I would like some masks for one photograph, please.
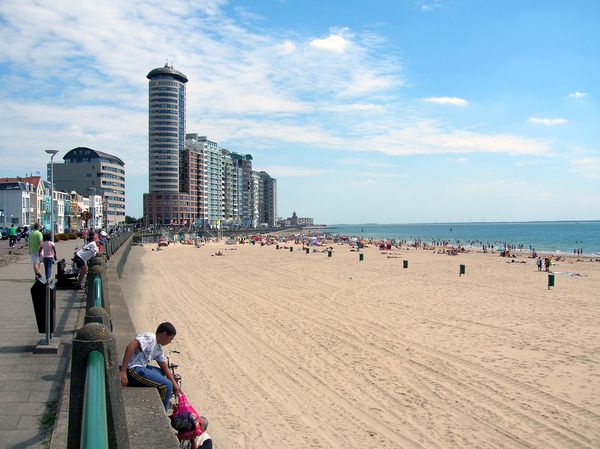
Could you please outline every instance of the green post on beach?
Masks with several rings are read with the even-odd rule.
[[[332,251],[328,251],[328,257],[332,257]]]
[[[306,254],[309,254],[310,253],[310,249],[308,248],[306,248]]]
[[[276,247],[277,251],[279,249],[279,245],[277,243]]]
[[[459,277],[464,274],[465,274],[465,265],[462,265],[461,263],[460,268],[460,272]]]
[[[290,247],[290,252],[293,252],[293,247]]]
[[[549,274],[548,277],[548,290],[550,290],[550,287],[554,287],[555,283],[555,275],[553,274]]]
[[[364,255],[363,254],[359,254],[359,261],[363,261]]]
[[[403,268],[406,269],[408,268],[408,260],[403,260]]]

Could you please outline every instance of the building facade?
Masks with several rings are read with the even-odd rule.
[[[17,227],[31,226],[33,217],[33,208],[31,204],[31,197],[34,189],[32,185],[27,182],[19,181],[4,181],[0,180],[0,228],[9,227],[13,224]]]
[[[147,76],[149,83],[149,99],[148,144],[149,194],[144,194],[143,201],[144,226],[150,226],[176,224],[190,224],[197,214],[198,204],[198,193],[192,187],[191,170],[197,170],[189,166],[196,163],[197,155],[193,152],[186,152],[186,84],[189,78],[166,63],[163,67],[151,70]]]
[[[63,163],[53,163],[54,177],[54,190],[67,192],[70,197],[71,192],[76,192],[84,196],[94,196],[92,203],[93,211],[89,211],[95,216],[94,228],[106,228],[123,225],[125,221],[125,177],[124,162],[119,158],[103,152],[84,147],[78,147],[67,152],[63,158]],[[50,179],[50,164],[48,164],[48,179]]]
[[[257,178],[257,182],[254,186],[258,188],[258,192],[254,192],[257,198],[258,208],[258,227],[275,227],[277,224],[277,180],[273,178],[267,173],[263,171],[253,173]]]

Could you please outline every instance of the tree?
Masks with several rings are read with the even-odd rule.
[[[125,218],[125,224],[141,224],[142,222],[142,218],[136,218],[129,216],[126,215]]]
[[[92,214],[88,211],[83,211],[81,215],[81,220],[82,218],[85,222],[85,226],[83,227],[87,228],[88,226],[88,221],[92,218]]]

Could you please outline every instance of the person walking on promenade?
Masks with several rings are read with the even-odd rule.
[[[47,233],[43,235],[43,240],[40,244],[40,248],[39,255],[41,259],[42,257],[45,269],[46,281],[49,281],[52,275],[52,267],[53,263],[57,260],[56,248],[54,242],[51,242],[51,233]]]
[[[40,227],[39,223],[34,223],[34,230],[30,233],[29,238],[29,246],[31,261],[33,263],[33,267],[36,279],[41,276],[40,270],[41,266],[41,261],[39,256],[40,248],[40,243],[42,242],[43,236],[41,232],[39,231]]]
[[[17,229],[14,224],[12,224],[10,229],[9,230],[9,244],[10,248],[13,248],[16,242],[17,236]]]

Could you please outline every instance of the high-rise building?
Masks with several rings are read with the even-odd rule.
[[[165,64],[163,68],[156,68],[148,73],[149,87],[149,193],[179,193],[179,153],[185,149],[185,133],[186,105],[185,84],[188,80],[184,74]]]
[[[235,222],[248,227],[252,226],[252,209],[251,196],[252,174],[252,156],[249,154],[239,154],[232,151],[230,155],[233,163],[233,169],[235,176],[235,183],[233,195],[233,205],[235,216]]]
[[[276,227],[277,223],[277,180],[264,171],[256,172],[256,171],[252,173],[256,180],[253,186],[259,190],[252,193],[258,201],[258,226]]]
[[[197,156],[186,151],[185,141],[186,111],[186,92],[185,85],[189,78],[166,63],[163,67],[154,69],[148,73],[149,85],[149,126],[148,130],[149,178],[149,193],[144,195],[143,204],[145,226],[191,223],[196,218],[198,206],[198,192],[192,189],[191,178],[184,178],[191,173],[182,169],[187,164]]]

